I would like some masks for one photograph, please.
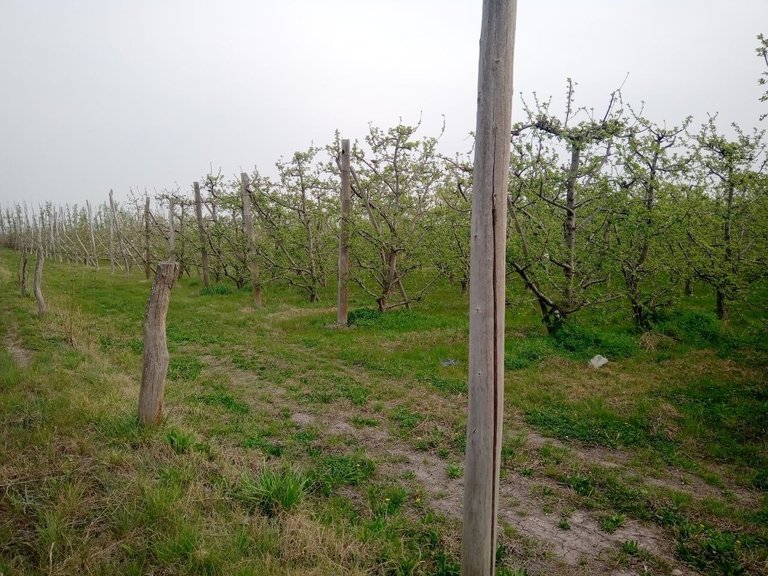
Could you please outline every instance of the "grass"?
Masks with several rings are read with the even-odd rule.
[[[456,479],[461,477],[463,473],[461,466],[455,463],[449,463],[446,467],[446,474],[449,479]]]
[[[272,517],[280,513],[288,511],[298,506],[304,498],[308,481],[307,477],[300,472],[289,468],[278,471],[268,469],[262,470],[256,478],[246,477],[241,481],[238,492],[238,497],[246,503],[255,505],[267,516]]]
[[[460,479],[465,441],[467,303],[449,286],[436,286],[434,294],[416,308],[379,315],[360,294],[354,294],[349,330],[333,329],[333,286],[312,305],[299,292],[270,284],[266,307],[251,310],[246,293],[223,284],[204,291],[196,278],[183,277],[174,289],[167,321],[171,362],[166,390],[166,420],[156,429],[139,428],[134,414],[141,375],[142,323],[149,282],[53,261],[46,263],[45,287],[52,313],[36,319],[33,300],[21,300],[11,282],[0,283],[0,548],[1,574],[458,574],[459,517],[435,505],[445,487],[433,478]],[[614,564],[601,564],[608,555],[585,560],[596,574],[642,563],[665,575],[676,562],[705,574],[759,574],[768,556],[767,340],[756,319],[734,309],[734,323],[723,326],[708,313],[712,298],[700,291],[679,309],[658,318],[651,334],[639,336],[616,309],[581,315],[552,337],[546,334],[527,298],[513,285],[507,312],[505,429],[502,456],[503,484],[529,486],[516,514],[513,502],[502,499],[501,510],[525,525],[525,514],[538,515],[564,536],[577,534],[575,509],[613,542]],[[571,573],[521,530],[503,530],[497,574]],[[655,559],[640,540],[621,540],[622,528],[632,523],[656,526],[674,545],[670,556]],[[599,352],[611,361],[598,371],[588,367],[587,360]],[[16,255],[0,250],[0,267],[15,271]]]

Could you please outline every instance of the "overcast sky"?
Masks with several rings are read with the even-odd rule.
[[[102,202],[111,187],[118,198],[126,198],[129,188],[152,191],[179,186],[185,191],[212,166],[230,176],[255,166],[271,174],[275,160],[311,145],[329,143],[336,129],[351,139],[364,137],[369,122],[386,127],[423,118],[424,133],[436,135],[445,114],[447,129],[442,145],[445,152],[469,149],[468,132],[474,129],[481,0],[216,0],[0,0],[0,205],[18,202]],[[768,105],[759,102],[761,62],[755,55],[757,33],[768,33],[768,0],[519,0],[514,75],[515,93],[552,96],[561,104],[567,76],[578,82],[576,103],[601,109],[629,72],[623,91],[625,100],[638,107],[643,100],[647,117],[676,125],[689,114],[698,124],[717,111],[724,126],[734,121],[747,128],[760,125],[758,118]],[[520,99],[513,106],[513,118],[520,119]]]

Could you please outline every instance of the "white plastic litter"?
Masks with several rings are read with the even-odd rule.
[[[601,367],[609,362],[608,359],[601,355],[595,355],[590,361],[590,365],[594,368],[596,369]]]

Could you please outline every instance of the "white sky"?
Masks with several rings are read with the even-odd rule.
[[[125,198],[130,186],[141,191],[180,187],[185,191],[212,166],[230,176],[255,165],[270,174],[276,160],[312,144],[325,145],[339,128],[343,137],[363,138],[369,121],[386,128],[401,119],[411,124],[423,116],[424,133],[436,135],[445,114],[448,128],[441,147],[447,152],[468,149],[467,133],[474,129],[481,0],[217,0],[0,0],[0,206],[18,202],[102,202],[111,187],[118,198]],[[648,118],[676,125],[689,114],[699,123],[717,111],[724,126],[734,120],[746,128],[760,125],[758,118],[768,105],[759,103],[761,62],[755,55],[757,33],[768,33],[768,0],[519,0],[515,68],[515,91],[563,99],[567,76],[578,82],[577,104],[602,108],[628,72],[624,100],[638,107],[643,100]],[[520,100],[513,105],[513,118],[520,119]]]

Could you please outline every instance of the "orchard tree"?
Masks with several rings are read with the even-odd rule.
[[[457,155],[454,158],[442,158],[443,177],[436,189],[436,205],[430,212],[431,228],[435,231],[429,239],[431,264],[451,283],[459,283],[462,294],[467,292],[469,282],[470,250],[470,229],[471,199],[473,175],[473,165],[470,155]]]
[[[687,198],[688,187],[685,180],[691,157],[687,152],[685,131],[691,119],[686,120],[682,126],[670,128],[660,127],[641,117],[635,116],[635,121],[617,147],[616,180],[615,190],[610,200],[610,208],[613,214],[611,225],[612,238],[612,255],[620,272],[635,324],[641,330],[649,329],[658,309],[670,306],[674,301],[679,283],[685,280],[685,265],[679,246],[684,237],[690,207]]]
[[[768,273],[768,224],[765,217],[768,207],[768,188],[766,184],[766,148],[763,140],[765,131],[758,131],[748,134],[734,124],[735,138],[729,139],[719,133],[715,121],[712,116],[696,136],[699,171],[704,187],[697,223],[689,228],[689,256],[698,277],[715,288],[717,317],[724,320],[729,316],[728,303],[743,295],[749,287]]]
[[[364,291],[376,300],[380,312],[399,307],[409,307],[412,302],[418,300],[439,276],[433,275],[418,282],[415,294],[409,294],[404,281],[412,272],[426,269],[429,258],[429,240],[434,232],[430,224],[429,214],[435,205],[435,189],[443,176],[436,148],[439,139],[431,137],[415,138],[420,125],[408,126],[402,124],[386,130],[371,126],[365,139],[366,149],[356,145],[352,152],[352,191],[356,201],[356,213],[352,219],[352,240],[350,252],[354,263],[352,278]]]
[[[204,186],[207,192],[204,204],[211,218],[206,230],[206,238],[214,276],[217,283],[226,277],[233,281],[238,289],[246,285],[249,277],[247,262],[247,245],[242,222],[243,207],[240,180],[234,180],[225,184],[221,171],[214,175],[211,171],[204,179]]]
[[[305,291],[311,302],[319,301],[319,289],[327,284],[328,271],[333,265],[337,204],[333,197],[336,186],[317,159],[320,148],[310,147],[307,151],[295,153],[289,161],[280,160],[277,164],[279,181],[274,183],[256,173],[253,178],[252,197],[256,211],[256,217],[264,233],[269,239],[269,249],[267,243],[261,242],[260,256],[271,268],[276,276]]]
[[[552,332],[570,315],[585,307],[616,298],[607,289],[610,273],[606,264],[609,245],[609,212],[605,210],[605,200],[610,190],[610,183],[605,169],[614,149],[615,142],[624,129],[622,111],[615,108],[621,99],[615,92],[603,117],[595,117],[592,111],[573,107],[573,84],[569,78],[566,111],[563,121],[549,112],[549,102],[536,102],[535,110],[525,106],[527,121],[513,126],[508,205],[511,224],[507,259],[510,266],[536,298],[547,329]]]

